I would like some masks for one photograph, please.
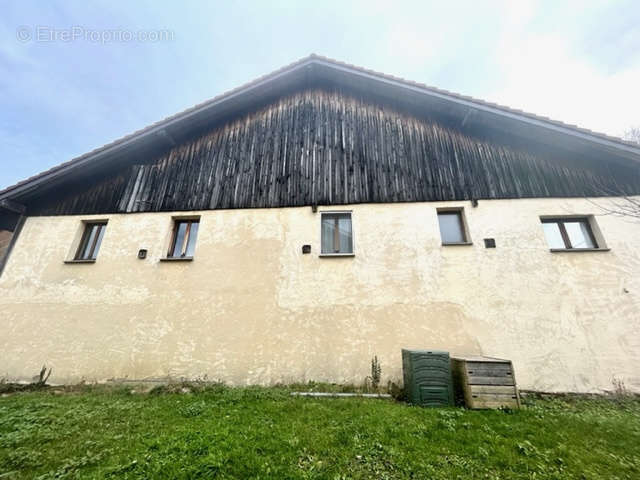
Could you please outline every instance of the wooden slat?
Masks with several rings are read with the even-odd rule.
[[[512,376],[502,377],[478,376],[469,376],[468,381],[469,385],[516,385]]]
[[[485,393],[473,394],[471,395],[474,400],[489,401],[503,402],[516,401],[515,391],[511,390],[513,391],[508,394]]]
[[[468,369],[481,368],[486,368],[503,369],[508,370],[512,368],[511,362],[505,361],[495,362],[497,361],[470,361],[466,360],[466,365]]]
[[[512,375],[512,369],[510,365],[505,368],[500,367],[496,368],[495,366],[491,365],[487,365],[485,366],[479,366],[473,367],[467,366],[467,371],[470,377],[477,376],[483,376],[504,377]]]
[[[514,395],[516,390],[514,386],[492,385],[470,385],[471,394],[493,394]]]
[[[518,408],[518,403],[516,399],[510,398],[511,399],[497,400],[474,399],[471,408],[496,408],[505,407],[514,408]]]

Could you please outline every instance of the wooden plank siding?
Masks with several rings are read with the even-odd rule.
[[[537,197],[567,197],[600,196],[605,192],[640,193],[640,175],[637,171],[585,162],[562,163],[562,153],[553,158],[471,135],[442,122],[408,113],[363,97],[338,90],[310,88],[283,97],[255,111],[233,119],[191,140],[184,142],[153,158],[136,158],[130,165],[90,182],[49,195],[29,207],[29,215],[46,215],[274,207],[343,204]]]

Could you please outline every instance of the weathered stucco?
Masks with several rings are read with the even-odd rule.
[[[25,224],[0,281],[1,336],[0,341],[0,377],[29,380],[45,363],[53,368],[52,382],[206,376],[234,384],[261,384],[310,380],[361,383],[369,373],[371,356],[379,356],[385,381],[401,381],[401,347],[446,349],[454,353],[477,353],[513,359],[520,388],[550,391],[595,391],[612,388],[613,379],[622,380],[628,390],[640,390],[640,224],[609,216],[595,217],[610,252],[553,253],[548,250],[539,216],[599,213],[594,203],[611,200],[553,199],[481,201],[475,209],[469,202],[447,202],[358,205],[323,210],[353,210],[355,258],[320,258],[320,215],[309,207],[188,212],[202,217],[193,262],[159,262],[166,252],[172,221],[172,213],[151,213],[85,216],[29,217]],[[65,264],[84,219],[109,219],[96,264]],[[464,206],[473,246],[441,246],[436,207]],[[497,249],[485,249],[482,238],[496,238]],[[146,260],[136,259],[140,248],[149,249]],[[312,244],[312,254],[301,254],[302,244]]]

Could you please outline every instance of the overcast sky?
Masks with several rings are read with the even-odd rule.
[[[539,114],[609,134],[621,135],[630,127],[640,125],[640,1],[612,1],[540,2],[519,0],[458,2],[438,0],[407,3],[386,1],[256,2],[117,2],[47,2],[22,0],[2,3],[0,21],[0,189],[276,69],[313,52],[375,70]],[[141,36],[159,37],[157,41],[143,41]]]

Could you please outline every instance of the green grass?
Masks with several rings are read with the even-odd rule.
[[[522,411],[468,411],[461,409],[423,409],[388,400],[291,398],[288,388],[253,388],[233,389],[215,386],[196,393],[168,393],[132,394],[126,389],[84,388],[80,392],[57,395],[50,392],[17,393],[0,398],[0,479],[27,478],[160,478],[165,479],[210,478],[343,479],[350,478],[395,479],[512,479],[640,479],[640,400],[570,399],[534,400]]]

